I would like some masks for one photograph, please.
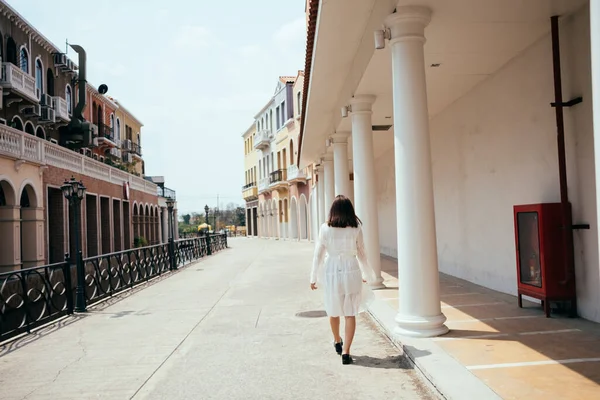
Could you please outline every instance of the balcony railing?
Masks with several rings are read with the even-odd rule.
[[[306,174],[304,170],[302,169],[303,170],[298,169],[297,165],[293,164],[287,168],[287,180],[291,182],[293,181],[300,180],[306,180]]]
[[[99,139],[106,139],[111,141],[111,142],[116,144],[116,141],[115,141],[113,128],[108,125],[101,123],[98,126],[98,135]]]
[[[266,130],[263,130],[258,132],[257,131],[254,146],[255,149],[260,149],[267,148],[271,145],[270,144],[273,139],[273,135],[270,131]]]
[[[252,182],[242,187],[242,195],[245,200],[252,199],[258,196],[258,192],[257,188],[256,183]]]
[[[275,184],[286,180],[286,170],[281,169],[271,172],[270,177],[270,184]]]
[[[100,162],[74,151],[7,126],[0,124],[0,154],[19,160],[25,160],[33,164],[53,166],[74,172],[79,174],[119,185],[128,181],[132,189],[155,195],[157,191],[155,184],[146,180]]]
[[[167,198],[175,200],[176,198],[176,191],[168,188],[164,187],[157,186],[157,195],[160,197]]]
[[[258,190],[260,192],[262,192],[268,189],[269,187],[269,178],[263,178],[259,181]]]
[[[9,89],[19,94],[34,103],[39,101],[36,91],[35,78],[31,76],[12,63],[4,62],[1,68],[0,85],[4,88]]]
[[[252,182],[253,183],[250,183],[246,185],[245,184],[242,188],[242,190],[245,190],[252,187],[256,186],[256,183]]]
[[[137,143],[133,143],[132,141],[131,148],[131,153],[133,154],[141,157],[142,155],[142,150],[141,146]]]
[[[68,105],[66,100],[61,97],[57,96],[53,97],[53,107],[55,111],[55,113],[56,119],[60,119],[64,121],[69,122],[70,120],[70,116],[68,112]]]

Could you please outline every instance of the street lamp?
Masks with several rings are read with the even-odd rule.
[[[206,249],[207,255],[211,256],[212,250],[211,252],[210,239],[208,226],[209,224],[209,209],[208,205],[205,205],[206,221],[207,228],[206,233]]]
[[[208,235],[209,225],[209,208],[206,204],[204,209],[206,214],[206,231]]]
[[[74,232],[75,242],[75,255],[71,255],[70,259],[70,263],[73,264],[73,260],[75,260],[77,275],[77,282],[75,304],[75,312],[86,312],[85,283],[84,268],[80,246],[80,224],[79,220],[80,214],[80,204],[85,195],[86,188],[81,181],[76,181],[73,176],[69,181],[65,180],[63,185],[61,187],[63,194],[68,201],[74,216],[75,234]]]
[[[174,232],[173,213],[175,201],[171,198],[167,198],[166,202],[169,214],[168,213],[169,221],[169,232],[170,238],[174,239]]]

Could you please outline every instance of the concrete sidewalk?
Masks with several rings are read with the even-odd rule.
[[[535,400],[559,399],[564,400],[600,400],[600,325],[585,320],[556,317],[546,318],[540,306],[524,301],[524,309],[518,308],[516,297],[500,293],[451,276],[440,274],[440,283],[442,310],[446,317],[450,333],[442,337],[429,339],[417,339],[402,337],[394,338],[448,400],[478,399]],[[376,299],[370,307],[371,314],[392,336],[398,304],[397,261],[389,258],[382,258],[382,267],[387,289],[374,292]]]
[[[121,295],[122,300],[97,307],[84,316],[69,317],[0,350],[0,399],[170,399],[433,399],[437,397],[396,348],[381,334],[368,316],[361,316],[353,350],[356,365],[344,366],[333,350],[327,319],[322,317],[321,291],[311,292],[307,287],[313,244],[237,238],[230,241],[231,248],[190,266],[135,293]]]

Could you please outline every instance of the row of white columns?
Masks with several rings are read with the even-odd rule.
[[[399,302],[396,332],[403,335],[422,337],[436,336],[448,332],[445,322],[446,318],[441,312],[434,208],[433,183],[431,163],[424,55],[425,29],[430,20],[430,10],[423,7],[398,7],[395,13],[386,18],[385,23],[391,34],[390,42],[392,58],[395,168],[398,260],[398,292]],[[350,101],[352,133],[337,132],[331,137],[334,157],[328,152],[321,158],[321,165],[317,169],[318,221],[321,225],[326,219],[326,214],[336,194],[351,197],[347,153],[347,138],[351,135],[353,143],[354,201],[357,215],[362,219],[366,253],[377,278],[369,284],[374,288],[384,288],[381,272],[375,163],[372,133],[372,106],[377,99],[371,95],[355,95]]]

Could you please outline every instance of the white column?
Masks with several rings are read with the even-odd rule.
[[[416,337],[431,337],[447,333],[448,329],[444,324],[447,318],[441,313],[432,173],[424,53],[424,31],[431,18],[431,11],[424,7],[404,6],[386,18],[385,25],[391,29],[391,41],[393,93],[394,139],[395,158],[398,259],[399,304],[396,333]]]
[[[375,289],[384,288],[381,272],[379,229],[376,180],[372,125],[372,105],[375,101],[375,96],[367,95],[353,97],[350,102],[352,110],[352,129],[354,172],[354,185],[355,207],[357,215],[362,221],[365,247],[369,263],[374,272],[374,280],[368,283]]]
[[[317,227],[316,232],[317,236],[314,238],[317,239],[318,237],[318,233],[321,225],[325,222],[326,218],[325,213],[325,196],[324,173],[323,168],[324,167],[320,166],[316,168],[317,178],[317,203],[318,207]]]
[[[324,205],[325,209],[325,220],[327,220],[330,209],[336,194],[335,191],[335,179],[334,174],[333,155],[329,153],[325,153],[322,158],[324,166],[324,189],[325,201]]]
[[[340,195],[350,198],[350,184],[348,162],[348,138],[351,132],[339,132],[331,136],[333,143],[334,171],[335,183],[334,182],[335,191],[334,192],[335,196]]]
[[[593,117],[594,145],[595,172],[596,182],[596,196],[597,210],[600,210],[600,0],[590,0],[590,30],[591,52],[591,65]],[[598,222],[600,225],[600,213],[597,213]],[[598,243],[598,249],[600,252],[600,243]]]

